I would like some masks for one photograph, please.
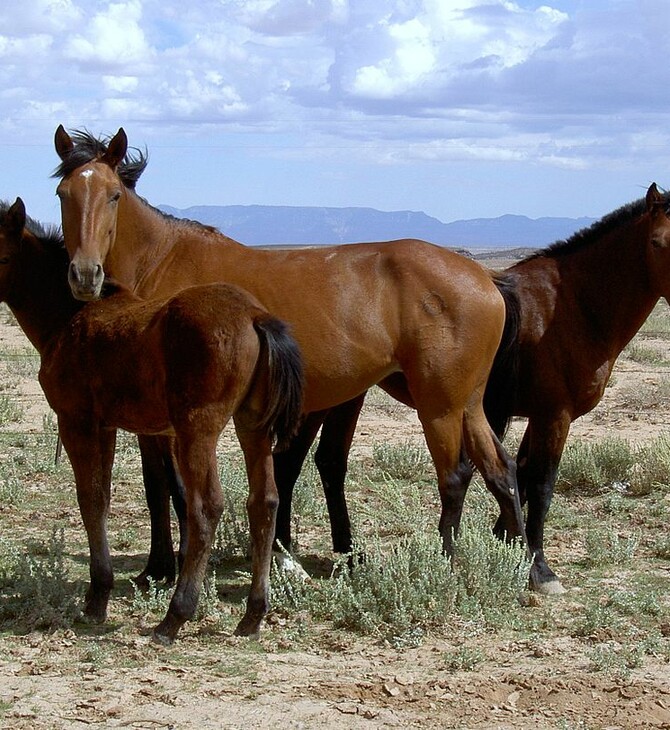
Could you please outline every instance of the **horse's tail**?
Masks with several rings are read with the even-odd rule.
[[[254,326],[267,354],[268,394],[266,409],[259,424],[260,428],[265,429],[276,440],[279,448],[285,446],[298,428],[302,414],[304,379],[302,359],[298,345],[290,334],[286,324],[270,315],[261,315],[254,320]]]
[[[518,390],[519,352],[520,303],[516,289],[515,280],[512,275],[503,273],[493,275],[493,280],[505,302],[506,314],[505,324],[501,341],[495,357],[485,392],[484,407],[487,418],[493,430],[499,438],[503,437],[509,425],[517,399]]]

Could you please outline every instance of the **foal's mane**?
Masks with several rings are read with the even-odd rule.
[[[622,206],[589,226],[578,231],[566,240],[559,240],[542,249],[538,250],[518,263],[539,258],[555,258],[574,253],[587,247],[613,230],[640,217],[646,211],[646,202],[644,198]],[[670,204],[670,193],[663,193],[666,204]]]
[[[107,149],[112,136],[96,137],[85,129],[72,131],[71,138],[74,146],[68,155],[54,171],[51,177],[63,178],[79,167],[92,161],[102,158]],[[131,148],[117,167],[117,173],[125,186],[130,189],[134,190],[137,182],[148,164],[148,153],[137,148]]]
[[[27,215],[25,227],[32,234],[44,245],[54,250],[61,250],[65,252],[63,235],[59,226],[53,224],[45,225]],[[8,212],[12,204],[6,201],[0,201],[0,225],[4,223]]]

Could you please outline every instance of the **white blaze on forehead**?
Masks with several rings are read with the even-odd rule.
[[[85,170],[80,173],[80,176],[84,178],[89,178],[92,174],[93,176],[93,170],[89,169]]]

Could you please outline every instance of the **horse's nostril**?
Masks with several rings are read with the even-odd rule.
[[[69,266],[68,271],[69,279],[75,282],[79,282],[81,279],[78,268],[76,266],[72,261]]]

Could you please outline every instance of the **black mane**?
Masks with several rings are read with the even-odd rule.
[[[646,202],[643,198],[625,205],[601,218],[590,226],[578,231],[566,240],[559,240],[544,248],[539,250],[522,260],[526,261],[542,257],[553,258],[573,253],[588,246],[596,240],[601,238],[613,230],[628,222],[632,221],[641,216],[646,210]],[[670,202],[670,193],[664,193],[666,204]]]
[[[74,146],[72,150],[51,175],[56,178],[63,178],[79,167],[102,157],[107,150],[111,135],[97,138],[86,130],[74,130],[71,135]],[[148,152],[133,147],[134,153],[128,152],[117,168],[117,173],[125,187],[136,192],[135,188],[138,181],[148,163]],[[138,195],[139,200],[167,220],[179,225],[192,226],[215,233],[221,233],[217,228],[193,220],[178,218],[160,210]]]
[[[63,178],[79,167],[92,161],[101,158],[106,152],[111,136],[96,138],[86,130],[74,130],[71,135],[74,146],[72,150],[51,175],[52,177]],[[118,167],[117,172],[124,185],[128,188],[134,190],[138,180],[148,164],[148,153],[137,148],[132,148],[133,152],[128,151]]]

